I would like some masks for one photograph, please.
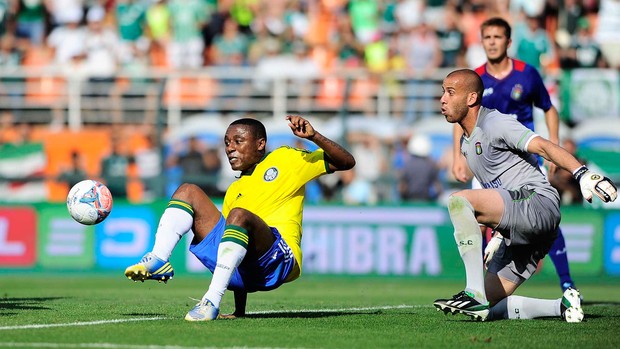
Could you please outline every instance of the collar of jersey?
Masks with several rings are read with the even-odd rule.
[[[244,173],[241,173],[241,176],[248,176],[252,175],[257,166],[272,152],[266,152],[261,159],[257,162],[252,170],[249,171]]]

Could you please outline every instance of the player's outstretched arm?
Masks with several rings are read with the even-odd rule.
[[[617,189],[615,185],[609,178],[593,172],[589,170],[586,166],[582,164],[570,153],[561,147],[541,137],[536,137],[529,142],[528,151],[537,154],[554,163],[558,166],[571,172],[580,184],[582,195],[588,202],[592,202],[592,197],[595,195],[600,198],[603,202],[613,202],[617,197]]]
[[[352,154],[337,143],[326,137],[314,129],[309,121],[297,115],[289,115],[285,117],[289,122],[289,127],[296,136],[310,140],[324,150],[331,171],[342,171],[352,169],[355,165],[355,160]]]
[[[227,319],[232,319],[236,318],[245,317],[246,313],[247,296],[247,292],[243,291],[234,291],[235,309],[232,314],[224,314],[220,315],[220,318]]]

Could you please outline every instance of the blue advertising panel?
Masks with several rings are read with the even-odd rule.
[[[147,252],[152,248],[156,227],[156,218],[151,207],[145,206],[115,206],[112,214],[106,220],[95,227],[95,231],[97,244],[96,258],[98,266],[105,269],[122,269],[131,264],[135,263]]]
[[[608,215],[605,222],[604,253],[604,263],[606,272],[610,275],[620,275],[620,213],[613,213]]]

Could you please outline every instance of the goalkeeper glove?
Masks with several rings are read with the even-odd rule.
[[[592,200],[593,194],[599,197],[604,202],[613,202],[617,197],[617,189],[613,182],[608,178],[599,174],[592,172],[584,165],[574,171],[573,176],[579,183],[583,197],[591,204]]]
[[[500,246],[502,241],[503,241],[503,237],[499,232],[495,232],[493,236],[489,242],[488,242],[486,247],[484,251],[484,256],[483,261],[486,268],[492,259],[494,257],[493,256]]]

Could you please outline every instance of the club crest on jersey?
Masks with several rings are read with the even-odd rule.
[[[475,145],[475,151],[477,155],[481,155],[482,153],[482,151],[481,142],[476,142]]]
[[[516,101],[522,100],[521,99],[523,92],[523,87],[521,84],[517,84],[515,85],[514,85],[511,91],[511,98]]]
[[[269,182],[275,180],[278,175],[278,171],[276,167],[272,167],[268,169],[267,169],[263,177],[265,181]]]

